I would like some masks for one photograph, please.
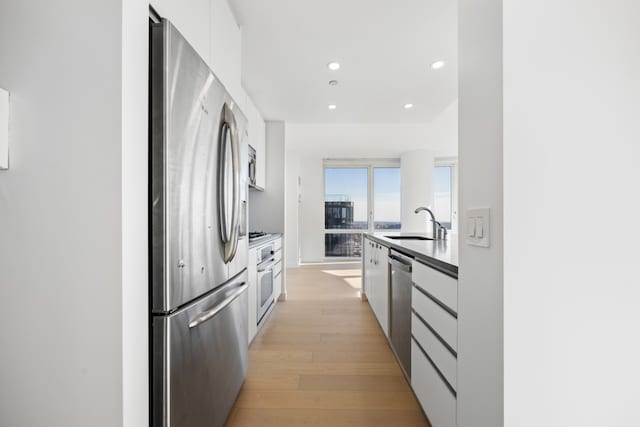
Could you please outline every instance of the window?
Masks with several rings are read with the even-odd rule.
[[[437,220],[445,227],[450,230],[455,228],[457,217],[457,207],[455,190],[456,172],[456,166],[454,161],[447,162],[444,161],[440,162],[436,162],[436,166],[434,170],[434,214]]]
[[[368,168],[325,168],[325,229],[368,229],[367,219],[368,177]]]
[[[399,230],[401,223],[401,196],[400,173],[400,168],[384,167],[386,168],[374,168],[373,173],[373,179],[374,187],[373,195],[374,229],[379,230],[386,229]]]
[[[324,255],[328,258],[357,258],[362,256],[362,232],[378,230],[400,230],[400,174],[399,161],[380,161],[374,164],[354,161],[326,161],[324,171],[325,192],[324,197]]]

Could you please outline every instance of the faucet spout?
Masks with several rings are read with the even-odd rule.
[[[415,209],[414,213],[416,214],[422,211],[425,211],[430,215],[432,224],[432,236],[435,241],[438,237],[437,232],[437,222],[433,213],[432,210],[426,207],[419,207]]]

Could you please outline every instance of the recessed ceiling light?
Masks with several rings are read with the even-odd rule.
[[[412,103],[408,103],[404,105],[404,109],[409,109],[413,108],[414,105]]]
[[[441,60],[437,60],[439,61],[436,61],[431,64],[431,68],[434,69],[439,69],[445,66],[445,62]]]
[[[339,69],[340,69],[340,64],[337,62],[331,62],[327,64],[327,66],[331,71],[335,71]]]
[[[329,83],[329,85],[334,86],[335,86],[339,83],[338,82],[337,80],[330,80]]]
[[[329,110],[334,110],[338,107],[334,104],[329,104],[328,107]]]

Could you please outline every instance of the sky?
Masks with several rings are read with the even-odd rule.
[[[325,199],[337,195],[346,195],[354,204],[354,221],[367,221],[367,202],[368,168],[363,168],[325,168]],[[375,221],[400,222],[400,195],[401,181],[399,168],[374,168],[374,209]],[[438,219],[446,221],[450,221],[451,209],[451,200],[450,196],[451,182],[451,167],[436,167],[434,171],[435,212]]]
[[[325,168],[325,198],[335,195],[347,195],[354,204],[354,221],[367,221],[367,202],[368,168]],[[400,221],[400,168],[374,168],[374,208],[376,221]]]

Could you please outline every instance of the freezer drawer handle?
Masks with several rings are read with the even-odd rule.
[[[208,311],[204,312],[199,315],[188,324],[190,329],[198,326],[214,317],[218,313],[226,307],[248,288],[247,282],[242,282],[238,289],[229,296],[222,301],[217,305]]]

